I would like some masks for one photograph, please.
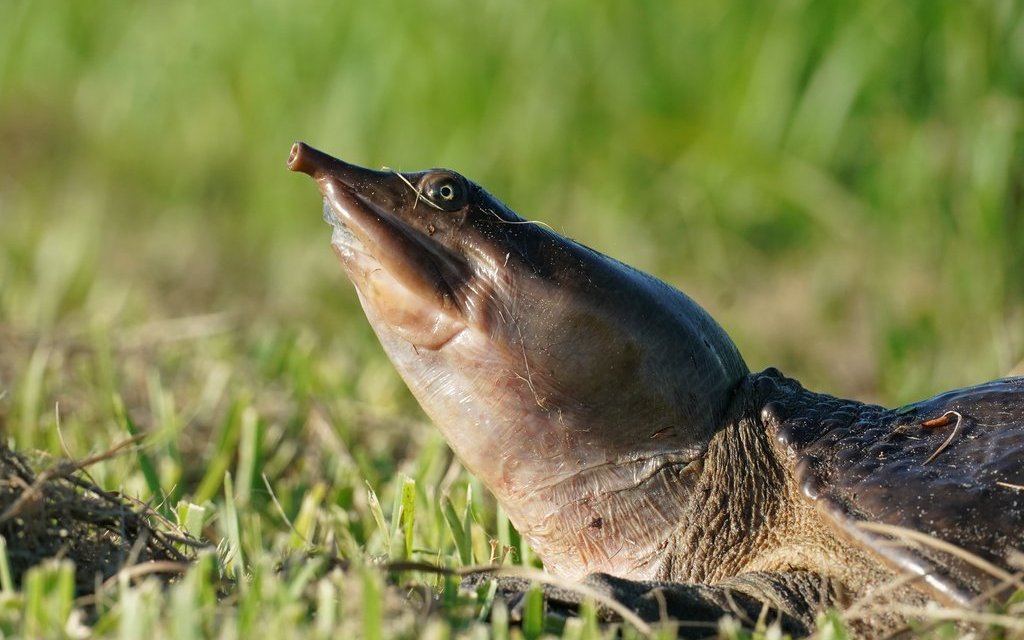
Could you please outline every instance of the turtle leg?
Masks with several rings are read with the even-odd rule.
[[[794,636],[806,635],[812,631],[816,612],[837,602],[836,589],[819,575],[808,572],[753,572],[739,575],[712,585],[649,581],[635,581],[600,573],[589,575],[583,583],[586,587],[629,608],[647,622],[674,620],[679,626],[679,638],[714,636],[720,618],[731,616],[747,629],[754,629],[760,622],[771,623],[777,620],[783,631]],[[497,595],[507,602],[514,620],[520,613],[532,581],[517,577],[499,577],[477,574],[464,580],[464,586],[474,586],[493,578],[497,584]],[[578,613],[578,607],[588,597],[581,592],[543,584],[542,589],[548,612],[557,616],[572,617]],[[598,614],[603,620],[611,622],[619,619],[614,611],[598,602]]]

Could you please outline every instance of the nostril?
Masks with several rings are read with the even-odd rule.
[[[287,164],[288,168],[292,171],[302,172],[313,176],[314,170],[313,164],[309,160],[309,153],[310,147],[302,142],[295,142],[292,146],[289,153]]]

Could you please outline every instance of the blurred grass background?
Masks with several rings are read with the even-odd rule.
[[[449,165],[475,178],[517,209],[601,250],[658,274],[701,300],[730,329],[754,368],[774,363],[816,387],[895,402],[1004,373],[1023,355],[1022,327],[1024,26],[1020,2],[815,3],[811,2],[631,3],[606,7],[566,0],[528,8],[492,0],[468,10],[455,2],[384,2],[370,9],[347,3],[261,2],[242,8],[226,2],[132,3],[4,3],[0,20],[0,120],[3,218],[0,319],[18,330],[124,326],[160,318],[228,311],[283,328],[309,327],[323,343],[336,340],[339,326],[358,322],[350,291],[333,266],[311,186],[281,169],[290,141],[302,138],[360,164],[408,169]]]
[[[351,553],[383,549],[366,498],[366,482],[390,499],[401,471],[416,479],[421,508],[437,525],[418,524],[417,545],[451,551],[436,505],[439,494],[468,485],[382,355],[331,252],[314,187],[283,167],[290,143],[299,138],[355,163],[408,170],[448,165],[479,181],[520,213],[667,280],[702,302],[733,336],[753,370],[774,365],[819,391],[896,404],[1006,374],[1024,357],[1024,5],[1016,0],[813,2],[809,0],[603,3],[563,0],[530,5],[496,0],[352,3],[264,0],[243,5],[222,0],[151,2],[4,0],[0,12],[0,424],[17,447],[80,455],[124,436],[128,419],[154,434],[147,447],[159,470],[159,487],[145,480],[133,459],[102,465],[96,479],[139,496],[221,503],[225,471],[235,475],[234,499],[254,513],[246,528],[257,546],[287,528],[267,497],[260,473],[268,476],[288,517],[327,509],[319,535]]]

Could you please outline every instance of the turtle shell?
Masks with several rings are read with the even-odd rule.
[[[793,473],[807,498],[816,502],[827,521],[847,538],[857,542],[898,571],[918,575],[936,596],[949,602],[967,604],[981,595],[998,595],[1021,585],[1019,576],[1012,576],[1011,554],[1024,549],[1024,378],[1007,378],[946,393],[893,410],[807,392],[788,379],[762,411],[762,418],[793,465]]]

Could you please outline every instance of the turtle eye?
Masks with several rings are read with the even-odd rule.
[[[461,176],[448,172],[435,172],[425,176],[421,185],[421,191],[428,200],[443,210],[448,211],[455,211],[467,205],[468,188]]]

